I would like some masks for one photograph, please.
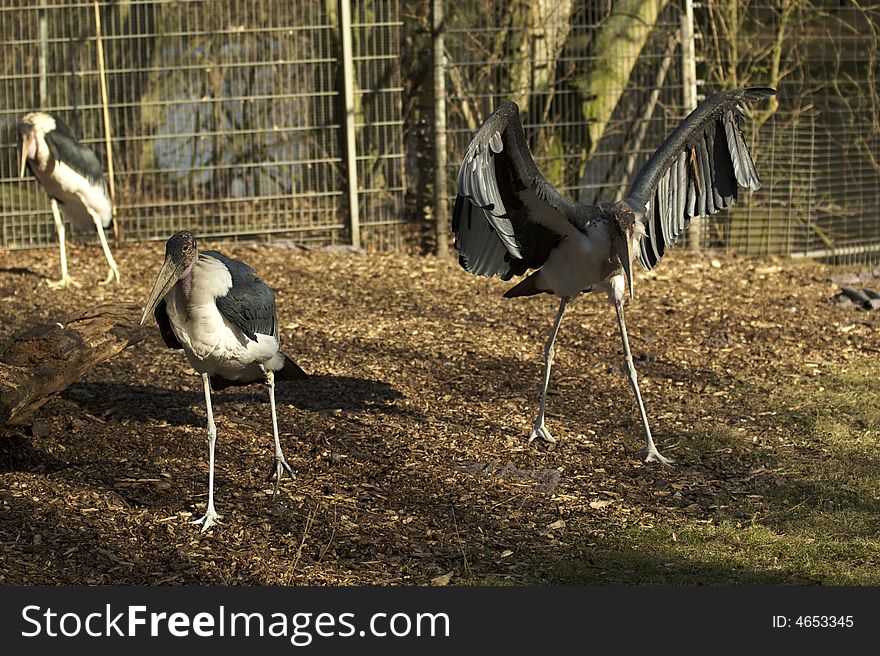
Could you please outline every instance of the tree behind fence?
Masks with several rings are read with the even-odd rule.
[[[184,226],[206,236],[246,236],[314,243],[346,243],[350,240],[345,163],[346,143],[342,109],[339,1],[228,0],[224,2],[133,0],[101,3],[119,211],[127,239],[161,239]],[[702,245],[749,254],[813,255],[841,261],[870,261],[880,257],[878,138],[878,9],[800,0],[705,0],[695,5],[698,90],[704,96],[717,89],[755,84],[779,87],[778,103],[754,108],[749,128],[764,188],[700,227]],[[634,172],[687,111],[683,93],[682,0],[485,0],[445,5],[448,198],[453,198],[456,168],[473,131],[502,98],[521,104],[532,149],[547,178],[570,196],[592,202],[620,198]],[[430,250],[436,244],[432,228],[433,160],[430,0],[367,0],[352,2],[358,197],[362,243],[371,250]],[[0,157],[2,244],[13,249],[55,242],[48,202],[33,182],[18,182],[14,128],[21,114],[38,106],[62,112],[81,139],[103,155],[103,133],[92,2],[86,0],[0,1],[0,32],[3,36],[0,120],[6,135]],[[45,98],[40,99],[41,59],[45,72]]]

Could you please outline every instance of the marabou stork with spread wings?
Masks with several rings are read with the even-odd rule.
[[[453,212],[452,227],[461,266],[473,274],[508,279],[535,270],[503,295],[509,297],[548,293],[561,297],[559,307],[546,347],[540,406],[529,441],[539,438],[555,442],[545,424],[545,406],[555,339],[567,304],[583,292],[607,292],[616,309],[628,376],[637,401],[646,438],[643,459],[668,464],[672,461],[662,456],[654,444],[641,395],[625,326],[623,308],[625,287],[633,299],[632,259],[637,258],[645,269],[652,269],[686,230],[692,217],[711,215],[737,202],[738,185],[756,191],[761,185],[740,127],[745,118],[741,105],[776,94],[773,88],[758,87],[718,92],[706,100],[681,122],[638,172],[624,199],[612,205],[575,203],[562,196],[544,179],[531,156],[516,104],[504,102],[483,124],[470,143],[457,178],[458,194]]]

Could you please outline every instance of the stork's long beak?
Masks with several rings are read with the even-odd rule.
[[[147,301],[140,324],[143,325],[147,318],[153,314],[159,303],[180,279],[183,267],[175,264],[171,257],[166,257],[165,261]]]
[[[624,272],[629,293],[630,299],[634,300],[634,294],[632,264],[632,241],[629,236],[621,235],[615,238],[614,244]]]
[[[25,171],[27,163],[28,156],[30,148],[30,139],[28,135],[23,135],[22,138],[21,149],[20,172],[20,178],[24,178]]]

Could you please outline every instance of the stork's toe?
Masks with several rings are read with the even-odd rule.
[[[118,269],[114,268],[110,268],[105,279],[98,284],[106,285],[114,281],[114,277],[116,283],[119,284],[120,280],[120,275]]]
[[[193,524],[202,524],[201,532],[203,532],[215,525],[221,524],[220,519],[222,516],[218,514],[213,509],[209,509],[204,516],[197,520],[190,522]]]
[[[78,287],[82,286],[72,278],[69,275],[58,280],[46,280],[47,285],[51,290],[60,289],[68,287]]]
[[[657,462],[666,467],[672,467],[674,460],[670,458],[667,458],[662,455],[656,449],[646,449],[641,454],[643,459],[646,463],[653,462]]]
[[[556,439],[551,434],[544,424],[542,422],[540,425],[536,425],[530,433],[529,444],[531,444],[534,440],[539,439],[549,443],[556,443]]]
[[[283,456],[279,458],[276,457],[275,462],[269,474],[268,479],[270,481],[274,479],[275,483],[273,494],[277,494],[280,482],[285,472],[288,474],[291,479],[295,479],[295,474],[289,464]]]

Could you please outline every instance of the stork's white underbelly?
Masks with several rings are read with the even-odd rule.
[[[257,341],[253,341],[222,316],[214,303],[200,304],[187,313],[182,296],[176,286],[165,298],[167,311],[173,331],[183,347],[191,366],[200,374],[218,375],[229,380],[253,381],[264,379],[264,369],[276,371],[283,367],[284,361],[279,349],[280,343],[276,337],[257,334]]]
[[[551,251],[547,260],[540,270],[538,284],[540,289],[548,290],[559,296],[574,298],[582,292],[591,288],[595,291],[607,289],[609,276],[614,271],[609,262],[610,242],[597,231],[589,236],[579,233],[569,236]]]
[[[58,200],[63,214],[75,228],[83,230],[94,228],[94,220],[86,208],[90,208],[96,213],[104,227],[109,226],[112,216],[112,205],[105,189],[102,184],[93,184],[62,162],[55,161],[51,175],[35,166],[33,168],[34,174],[48,195]]]

